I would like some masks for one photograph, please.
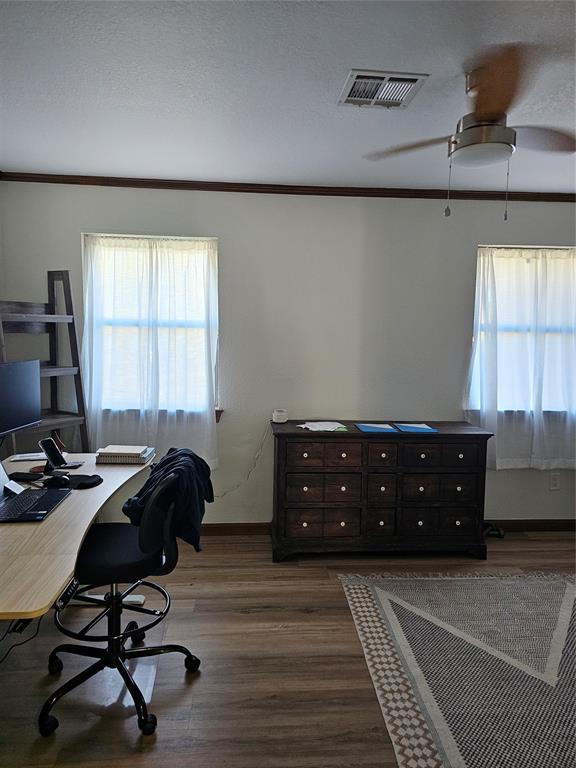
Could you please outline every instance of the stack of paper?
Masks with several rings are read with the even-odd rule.
[[[306,422],[297,426],[312,431],[348,431],[345,425],[339,422],[325,421],[319,421],[315,422]]]

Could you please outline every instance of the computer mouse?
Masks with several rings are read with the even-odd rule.
[[[46,488],[71,488],[70,477],[66,475],[59,475],[57,476],[52,476],[46,479],[43,484]]]

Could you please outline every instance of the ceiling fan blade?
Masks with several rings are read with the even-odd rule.
[[[449,140],[450,136],[444,136],[442,137],[438,137],[413,143],[394,146],[387,149],[370,153],[363,155],[363,159],[374,161],[382,160],[395,155],[410,152],[445,143]]]
[[[576,136],[573,132],[561,130],[543,126],[515,126],[514,129],[517,132],[518,138],[517,144],[519,149],[527,149],[544,151],[572,153],[576,152]]]
[[[473,112],[479,117],[494,118],[505,114],[517,97],[524,77],[527,58],[527,50],[526,46],[515,44],[488,49],[474,66],[472,76],[472,89],[475,95]]]

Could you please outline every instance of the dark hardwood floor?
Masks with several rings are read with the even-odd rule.
[[[0,764],[5,768],[136,768],[393,768],[396,763],[343,591],[337,577],[338,573],[409,572],[511,572],[570,570],[574,562],[573,533],[508,534],[504,540],[490,539],[487,562],[464,557],[310,556],[272,564],[270,540],[266,536],[205,537],[201,555],[182,545],[179,568],[165,579],[174,602],[165,627],[165,640],[187,644],[202,660],[201,672],[187,680],[179,657],[163,657],[159,662],[151,709],[159,718],[156,735],[142,738],[133,717],[103,713],[97,703],[74,706],[74,694],[54,712],[60,719],[59,731],[47,740],[38,736],[34,725],[38,707],[56,684],[46,673],[48,649],[61,640],[46,616],[37,640],[14,651],[0,669]]]

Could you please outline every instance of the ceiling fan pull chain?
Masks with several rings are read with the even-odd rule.
[[[508,204],[509,188],[510,166],[510,159],[508,159],[507,166],[506,188],[505,201],[504,221],[508,221]]]
[[[444,211],[444,216],[447,217],[451,216],[450,201],[451,184],[452,164],[452,159],[450,156],[449,163],[449,170],[448,183],[447,194],[446,207]]]

